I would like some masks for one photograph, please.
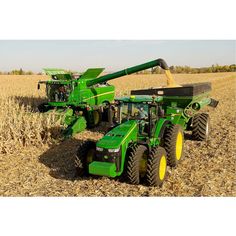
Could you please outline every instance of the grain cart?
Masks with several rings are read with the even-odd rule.
[[[146,63],[113,73],[97,77],[103,72],[104,68],[95,68],[89,69],[81,75],[76,77],[71,74],[59,69],[44,69],[47,75],[51,76],[51,80],[47,81],[40,81],[38,85],[38,90],[42,83],[46,84],[46,92],[48,99],[47,103],[40,104],[38,108],[40,112],[46,112],[57,109],[57,113],[62,115],[64,118],[64,122],[67,126],[65,134],[69,136],[82,131],[87,127],[91,128],[98,125],[102,119],[102,116],[106,121],[107,117],[107,107],[114,99],[115,90],[114,86],[108,84],[107,81],[114,79],[140,71],[158,66],[165,70],[168,76],[170,76],[167,64],[163,59],[158,59]],[[174,84],[172,78],[168,78],[168,84]]]
[[[211,83],[201,83],[199,84],[183,85],[182,87],[170,88],[164,88],[141,90],[135,90],[131,92],[131,96],[122,98],[116,99],[117,114],[114,123],[114,127],[101,139],[96,143],[89,141],[81,143],[78,149],[75,162],[79,175],[88,174],[103,176],[114,177],[124,176],[132,184],[138,184],[142,181],[151,186],[161,186],[165,178],[167,164],[172,167],[175,167],[184,155],[184,130],[192,130],[192,135],[195,140],[206,140],[209,132],[209,116],[205,113],[199,113],[200,110],[207,105],[216,107],[218,102],[210,97]]]

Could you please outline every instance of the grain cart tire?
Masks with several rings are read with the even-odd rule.
[[[153,148],[147,160],[147,170],[146,179],[147,185],[152,186],[160,186],[162,185],[164,180],[165,180],[167,165],[167,154],[164,148],[160,147],[155,147],[157,148]]]
[[[164,136],[164,147],[167,153],[167,164],[172,167],[175,167],[184,155],[184,136],[182,127],[179,125],[172,125],[167,128],[166,128]]]
[[[90,163],[94,160],[96,152],[96,143],[92,141],[85,141],[80,144],[77,150],[77,152],[75,158],[75,168],[76,166],[78,176],[87,175],[88,175],[88,167]]]
[[[127,181],[132,184],[136,185],[140,183],[141,178],[145,177],[147,158],[147,151],[148,151],[147,147],[146,147],[142,145],[135,146],[131,147],[129,151],[128,151],[126,169],[126,173]]]
[[[208,139],[209,133],[209,115],[205,113],[198,113],[200,114],[196,114],[193,118],[192,125],[192,137],[194,140],[201,141],[206,141]]]

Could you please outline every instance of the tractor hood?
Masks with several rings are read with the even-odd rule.
[[[131,136],[133,136],[134,133],[137,133],[138,128],[137,127],[137,121],[135,120],[129,120],[117,126],[110,131],[101,139],[97,142],[97,147],[99,147],[109,149],[115,149],[120,148],[121,145],[126,141],[128,141]]]

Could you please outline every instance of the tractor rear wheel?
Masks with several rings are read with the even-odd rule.
[[[77,152],[75,158],[75,165],[79,176],[86,175],[89,173],[88,168],[89,164],[95,159],[96,151],[96,143],[92,141],[85,141],[80,144],[77,150]]]
[[[198,113],[200,114],[196,114],[193,118],[192,125],[192,136],[194,140],[201,141],[207,140],[209,135],[209,115],[205,113]]]
[[[142,145],[135,145],[129,149],[127,156],[126,172],[126,176],[129,183],[136,185],[140,183],[140,181],[145,175],[146,174],[148,151],[147,147],[146,147]]]
[[[164,136],[164,147],[167,153],[167,164],[172,167],[175,167],[183,156],[184,152],[184,136],[182,127],[179,125],[171,125],[170,127],[166,128]]]
[[[165,180],[167,165],[167,154],[164,148],[160,147],[157,147],[153,148],[148,158],[147,163],[147,169],[146,180],[148,185],[153,186],[160,186],[162,185],[164,180]]]

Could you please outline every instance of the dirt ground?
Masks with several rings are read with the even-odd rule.
[[[206,142],[198,142],[190,140],[186,134],[185,149],[185,156],[175,169],[168,168],[168,171],[166,180],[161,188],[140,185],[134,186],[112,179],[104,177],[93,177],[79,178],[75,176],[75,169],[73,160],[78,143],[82,140],[89,139],[98,139],[104,134],[97,129],[78,134],[74,139],[48,145],[37,146],[30,146],[23,148],[17,148],[12,154],[0,154],[0,196],[236,196],[236,96],[236,73],[219,73],[215,74],[189,75],[175,75],[177,82],[184,83],[208,81],[212,81],[212,97],[220,101],[219,106],[215,109],[206,107],[205,111],[209,112],[211,119],[211,131],[209,140]],[[119,81],[111,82],[117,86],[118,91],[124,91],[124,87],[128,90],[131,88],[137,88],[163,85],[163,80],[158,84],[154,78],[137,75],[133,76],[128,76]],[[134,77],[138,78],[134,85],[132,82]],[[36,77],[34,84],[41,77]],[[20,87],[21,83],[16,86]]]

